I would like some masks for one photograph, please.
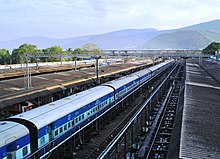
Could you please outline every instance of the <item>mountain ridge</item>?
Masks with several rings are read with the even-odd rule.
[[[159,49],[201,49],[205,47],[210,43],[214,41],[220,42],[220,20],[219,19],[211,21],[188,26],[177,29],[165,30],[158,30],[154,28],[134,29],[130,29],[118,30],[101,34],[92,35],[88,35],[73,37],[59,39],[40,36],[34,36],[24,37],[7,41],[0,42],[0,48],[5,48],[11,50],[15,48],[18,48],[21,44],[26,43],[37,45],[41,49],[57,45],[61,46],[63,49],[80,47],[87,43],[94,43],[102,49],[152,49],[150,48]]]
[[[157,49],[159,45],[160,49],[203,49],[203,47],[208,45],[213,41],[211,40],[198,31],[194,30],[181,30],[173,33],[165,34],[158,36],[157,37],[152,39],[146,43],[142,46],[138,47],[141,49],[145,48],[150,49]]]

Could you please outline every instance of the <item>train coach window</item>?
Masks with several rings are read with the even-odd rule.
[[[55,136],[59,135],[58,134],[58,130],[55,130]]]
[[[59,127],[61,128],[59,129],[61,134],[63,131],[63,127]]]
[[[81,116],[79,116],[79,121],[81,121]]]
[[[64,125],[64,131],[68,130],[67,129],[67,125]]]
[[[78,118],[76,118],[75,121],[76,124],[78,122]]]
[[[45,137],[42,137],[40,140],[40,144],[42,145],[45,144]]]
[[[72,122],[72,127],[74,127],[74,119]]]
[[[84,120],[84,114],[82,114],[82,120]]]
[[[71,123],[69,121],[68,126],[69,129],[71,127]]]
[[[14,159],[12,157],[12,153],[7,153],[7,159]]]
[[[27,155],[28,153],[28,147],[26,146],[22,149],[22,153],[23,157]]]

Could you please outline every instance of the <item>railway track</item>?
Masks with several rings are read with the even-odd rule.
[[[107,137],[107,138],[100,143],[86,158],[87,159],[94,159],[99,158],[100,155],[106,148],[114,139],[120,132],[125,126],[131,118],[137,111],[142,105],[144,101],[142,99],[142,103],[141,101],[135,108],[133,105],[133,108],[127,116],[125,112],[124,117],[120,115],[123,119],[122,120],[116,127]],[[146,96],[141,97],[144,98],[146,98]]]
[[[181,78],[182,74],[180,72],[175,78],[177,79],[173,81],[173,85],[170,89],[170,90],[165,92],[165,94],[160,100],[160,101],[156,107],[155,112],[153,112],[159,116],[156,117],[160,119],[156,122],[156,126],[153,132],[151,138],[148,144],[148,147],[145,153],[145,157],[144,158],[150,159],[163,158],[165,159],[169,150],[169,146],[173,128],[175,119],[176,111],[178,104],[180,94],[181,82]],[[165,99],[166,99],[165,103],[164,107],[163,108],[163,103]],[[166,97],[167,95],[169,95],[168,96],[167,100]]]
[[[146,95],[143,94],[136,98],[135,102],[131,103],[126,106],[126,110],[123,112],[118,116],[117,116],[115,121],[109,125],[108,126],[108,130],[105,132],[101,132],[101,138],[95,141],[95,146],[88,146],[84,149],[83,147],[83,153],[77,154],[77,158],[82,159],[95,159],[99,157],[99,156],[108,145],[113,141],[117,134],[119,134],[122,129],[142,105],[146,98],[147,98],[148,94]],[[156,84],[153,86],[156,86],[159,82],[158,80]],[[109,130],[112,130],[110,133]],[[101,130],[104,131],[106,130]]]
[[[85,65],[80,65],[75,68],[71,65],[63,66],[47,67],[43,67],[39,69],[34,68],[36,67],[30,67],[32,68],[31,72],[31,76],[35,76],[47,74],[57,72],[61,72],[70,71],[75,69],[79,70],[80,69],[86,68],[90,68],[94,67],[94,64],[83,64]],[[26,68],[25,67],[22,69],[14,69],[4,70],[0,70],[0,81],[12,79],[20,78],[24,77],[24,72]]]

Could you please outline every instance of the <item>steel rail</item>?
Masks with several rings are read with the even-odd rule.
[[[159,126],[158,124],[156,132],[153,138],[153,141],[152,142],[146,158],[147,159],[148,159],[150,155],[156,139],[157,137],[157,135],[160,129],[160,127],[162,123],[164,117],[166,113],[167,106],[171,98],[172,92],[173,94],[173,88],[174,90],[173,84],[169,89],[168,93],[167,94],[164,102],[165,102],[164,108],[161,109],[163,109],[162,112],[163,110],[162,116],[160,116]]]
[[[126,125],[119,133],[112,141],[107,147],[99,156],[98,158],[101,159],[103,159],[107,154],[120,139],[124,134],[127,130],[132,124],[137,117],[143,110],[151,100],[157,93],[162,87],[172,74],[177,67],[179,65],[177,64],[174,68],[164,80],[158,87],[143,104],[142,106],[137,112]]]

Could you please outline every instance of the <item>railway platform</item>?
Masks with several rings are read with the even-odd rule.
[[[87,89],[95,85],[96,85],[96,80],[95,67],[91,68],[86,68],[79,70],[75,70],[59,72],[60,71],[56,72],[44,74],[32,76],[31,81],[32,79],[32,86],[29,90],[24,88],[24,78],[17,78],[5,80],[0,81],[0,112],[1,116],[5,117],[10,116],[11,113],[16,114],[33,108],[64,97],[78,92],[82,90]],[[128,63],[116,63],[111,65],[103,66],[99,66],[99,71],[100,83],[105,82],[130,73],[141,69],[146,67],[151,64],[130,62]]]
[[[216,158],[220,158],[220,106],[220,99],[219,66],[214,63],[210,61],[205,61],[191,60],[192,59],[186,61],[186,77],[184,99],[183,115],[182,124],[181,134],[180,141],[180,147],[179,158]]]

